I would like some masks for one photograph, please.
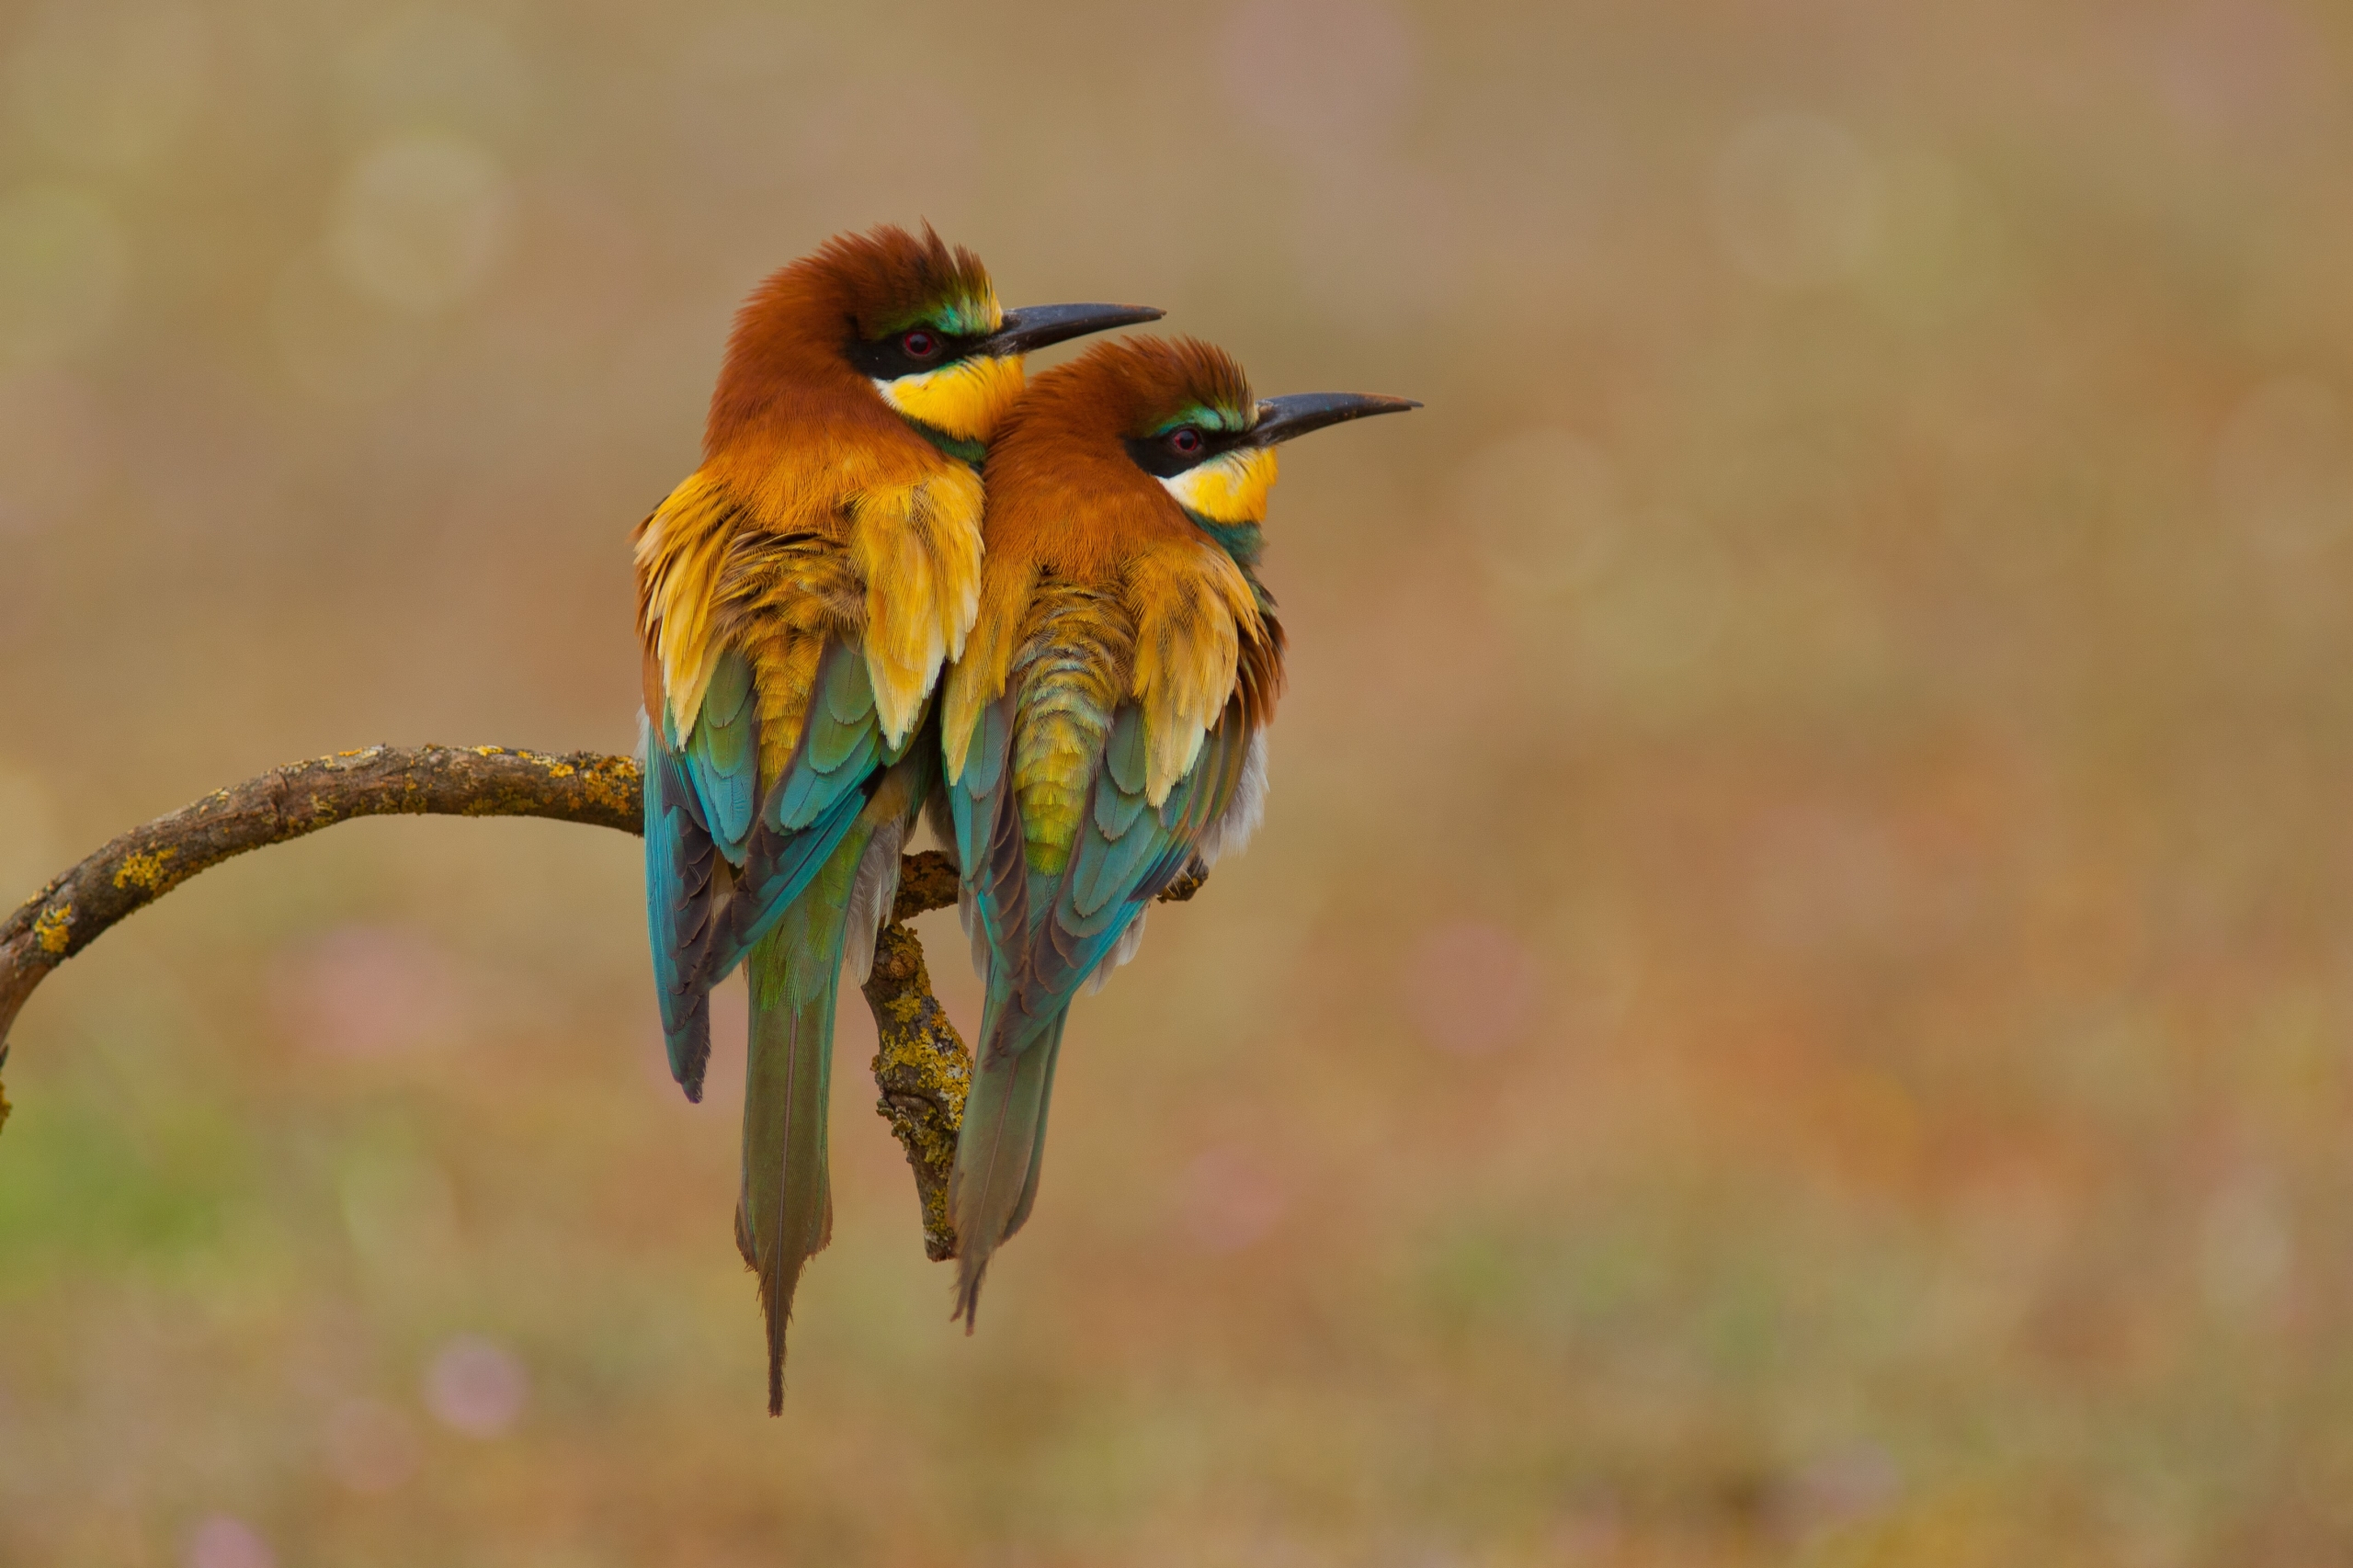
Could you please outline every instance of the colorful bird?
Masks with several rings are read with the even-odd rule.
[[[973,1083],[964,1112],[949,1199],[961,1249],[955,1311],[971,1331],[989,1257],[1028,1218],[1036,1199],[1051,1090],[1068,1008],[1082,985],[1099,984],[1137,949],[1148,901],[1189,865],[1240,847],[1259,822],[1267,786],[1266,733],[1282,682],[1283,632],[1256,571],[1278,442],[1342,421],[1420,406],[1402,398],[1319,393],[1256,401],[1237,361],[1198,340],[1125,339],[1099,346],[1032,383],[990,448],[979,617],[941,703],[944,770],[967,926],[987,983]]]
[[[738,313],[710,406],[701,464],[638,528],[635,553],[647,733],[644,801],[649,925],[670,1067],[690,1099],[699,1099],[709,1051],[709,988],[745,960],[752,999],[737,1244],[757,1277],[768,1335],[770,1414],[780,1413],[785,1327],[802,1264],[830,1239],[825,1104],[839,969],[864,974],[895,889],[902,843],[936,779],[937,754],[926,726],[940,670],[964,648],[981,583],[983,449],[1024,385],[1026,350],[1163,314],[1146,307],[1077,304],[1003,311],[980,260],[933,234],[885,227],[835,239],[765,280]]]

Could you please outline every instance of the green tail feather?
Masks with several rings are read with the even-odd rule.
[[[786,1330],[802,1267],[830,1241],[832,1219],[827,1148],[827,1113],[833,1036],[847,903],[869,833],[860,830],[839,846],[813,883],[749,952],[745,966],[752,996],[744,1128],[743,1180],[736,1221],[738,1248],[757,1278],[768,1336],[768,1413],[781,1413]]]
[[[959,1271],[954,1318],[962,1318],[969,1335],[975,1324],[979,1291],[993,1252],[1027,1222],[1037,1196],[1051,1091],[1066,1014],[1059,1014],[1017,1051],[991,1051],[996,1008],[992,1005],[980,1037],[984,1043],[964,1110],[950,1190],[950,1212],[959,1240]]]
[[[1063,1031],[1068,1016],[1067,1010],[1056,1017],[1047,1036],[1029,1049],[1047,1052],[1044,1081],[1040,1090],[1036,1121],[1024,1186],[1002,1234],[1002,1240],[1010,1240],[1028,1221],[1037,1199],[1052,1091]]]

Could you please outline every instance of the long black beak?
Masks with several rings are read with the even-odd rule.
[[[1093,333],[1159,320],[1167,312],[1154,307],[1093,303],[1072,303],[1021,308],[1003,313],[1000,328],[982,340],[980,349],[997,358],[1020,354]]]
[[[1257,419],[1249,435],[1253,445],[1271,446],[1332,425],[1375,415],[1417,409],[1423,405],[1415,400],[1370,394],[1308,393],[1263,400],[1257,403]]]

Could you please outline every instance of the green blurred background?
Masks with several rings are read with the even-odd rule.
[[[0,890],[9,901],[115,831],[277,763],[381,740],[627,749],[637,706],[627,531],[688,469],[731,310],[762,274],[840,228],[926,217],[986,256],[1008,301],[1140,299],[1243,355],[1261,389],[1409,392],[1428,409],[1287,448],[1267,568],[1295,646],[1266,831],[1076,1016],[1042,1201],[964,1340],[865,1072],[871,1026],[845,1017],[835,1105],[836,1240],[802,1289],[785,1418],[764,1417],[755,1294],[731,1244],[741,994],[730,994],[710,1104],[686,1106],[659,1067],[632,840],[546,823],[370,822],[210,872],[62,971],[20,1021],[0,1156],[0,1563],[34,1565],[1176,1564],[2327,1564],[2353,1557],[2353,680],[2352,16],[2315,0],[1458,4],[1341,0],[949,6],[17,2],[0,18]],[[923,923],[951,1007],[975,1012],[949,916]]]

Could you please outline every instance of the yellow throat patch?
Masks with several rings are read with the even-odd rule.
[[[1259,523],[1265,519],[1268,493],[1278,478],[1277,454],[1272,448],[1241,448],[1160,482],[1185,509],[1217,524]]]
[[[872,382],[880,394],[899,414],[958,440],[985,442],[993,437],[1000,423],[1025,389],[1026,373],[1022,356],[995,357],[981,354],[960,359],[933,371]]]

